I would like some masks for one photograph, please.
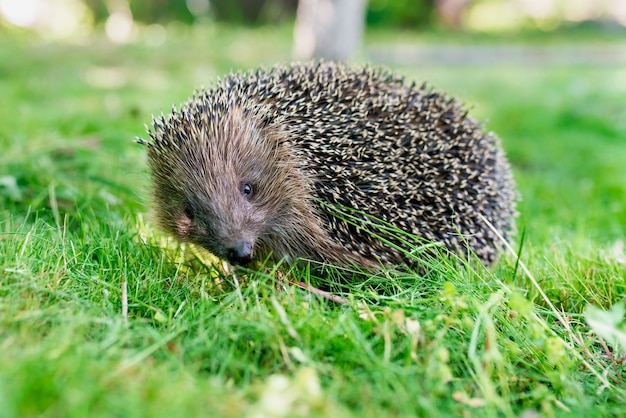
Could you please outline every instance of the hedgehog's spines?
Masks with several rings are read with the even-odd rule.
[[[506,237],[513,231],[514,186],[508,165],[494,135],[481,133],[482,125],[467,117],[468,111],[453,97],[436,92],[428,83],[405,82],[405,77],[386,69],[366,65],[352,68],[342,64],[315,62],[231,72],[209,89],[199,89],[178,109],[174,106],[171,115],[153,118],[149,141],[138,140],[153,150],[150,158],[163,160],[163,167],[170,160],[185,166],[185,174],[201,176],[215,168],[237,179],[239,172],[229,172],[239,163],[231,161],[223,168],[213,155],[222,155],[208,149],[226,147],[231,139],[224,126],[236,127],[236,131],[278,142],[281,146],[262,158],[253,151],[254,159],[244,164],[258,164],[258,171],[280,175],[284,167],[298,167],[288,177],[300,193],[310,193],[312,198],[366,212],[413,235],[443,243],[450,248],[465,251],[468,244],[484,262],[491,262],[496,258],[497,237],[477,219],[476,213],[483,215]],[[278,255],[300,256],[325,260],[329,251],[356,262],[375,259],[390,263],[401,261],[402,255],[355,225],[333,217],[319,205],[304,199],[293,208],[299,219],[287,217],[272,218],[273,225],[280,220],[298,225],[305,220],[314,229],[295,231],[304,234],[298,239],[318,243],[318,251],[311,245],[299,247],[304,254],[297,254],[293,237],[280,237],[281,232],[263,233],[263,246]],[[164,202],[156,211],[163,225],[175,225]],[[196,154],[205,166],[195,167],[195,161],[180,160]],[[291,202],[290,196],[277,192],[272,198]],[[198,178],[187,183],[203,185],[209,180]],[[265,184],[265,190],[284,189],[275,184]],[[217,189],[203,195],[215,197],[224,191]],[[225,222],[230,216],[222,213],[217,217]],[[298,158],[286,164],[280,158]],[[199,191],[187,190],[184,195],[190,196]],[[179,152],[182,147],[187,148],[185,156]],[[162,182],[165,176],[153,172]],[[152,161],[159,171],[161,162]],[[172,183],[171,189],[183,187]]]

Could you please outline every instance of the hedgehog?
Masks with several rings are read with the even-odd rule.
[[[497,260],[503,239],[508,240],[514,231],[516,190],[511,170],[497,135],[485,132],[458,101],[425,85],[418,85],[384,67],[326,62],[305,62],[228,74],[211,88],[197,90],[189,100],[170,114],[153,117],[148,139],[138,139],[146,148],[152,182],[153,212],[160,227],[181,241],[195,244],[235,266],[245,266],[254,260],[269,260],[293,263],[301,259],[333,265],[356,265],[369,269],[411,262],[416,242],[431,242],[460,255],[474,255],[488,266]]]

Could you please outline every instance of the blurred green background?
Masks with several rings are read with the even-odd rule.
[[[186,100],[195,88],[213,83],[216,78],[231,70],[240,70],[292,60],[297,0],[150,0],[0,0],[0,143],[3,153],[0,168],[0,196],[5,207],[4,218],[34,211],[38,214],[95,211],[107,220],[121,210],[120,220],[143,210],[149,184],[142,149],[131,140],[143,134],[150,117]],[[503,140],[522,194],[520,228],[527,228],[531,243],[571,242],[582,237],[591,245],[611,246],[626,236],[626,109],[626,2],[618,0],[370,0],[367,4],[364,38],[353,60],[388,65],[416,82],[426,81],[460,99],[487,128],[496,132]]]
[[[119,28],[123,19],[131,19],[125,24],[166,26],[177,22],[187,24],[217,22],[245,25],[264,25],[288,22],[294,19],[298,0],[58,0],[1,0],[0,13],[6,26],[14,25],[33,29],[49,37],[64,38],[83,35],[93,29],[106,25],[108,33]],[[377,28],[419,30],[436,27],[488,32],[506,32],[533,29],[548,31],[572,25],[591,24],[615,30],[626,24],[626,4],[620,0],[368,0],[366,18],[368,28]]]
[[[198,86],[209,86],[223,73],[292,60],[296,0],[132,0],[0,0],[0,417],[53,416],[243,416],[240,411],[256,412],[259,390],[274,372],[295,376],[302,361],[317,367],[329,400],[344,414],[320,412],[317,416],[617,416],[624,411],[624,356],[612,355],[583,322],[583,309],[591,304],[606,308],[624,300],[626,285],[626,0],[369,0],[364,37],[352,60],[388,65],[411,81],[426,82],[460,99],[485,126],[499,135],[511,162],[520,193],[518,230],[526,232],[520,256],[537,280],[545,300],[509,256],[491,272],[462,269],[435,277],[384,277],[397,296],[378,299],[378,287],[353,287],[354,305],[345,308],[322,303],[292,288],[283,290],[265,274],[242,291],[227,287],[168,246],[149,218],[149,179],[144,148],[134,141],[152,117],[186,100]],[[419,341],[401,331],[394,315],[402,312],[422,325]],[[592,361],[614,387],[601,383],[579,359]],[[362,316],[362,301],[376,313],[376,323]],[[572,333],[556,321],[558,311],[568,318]],[[469,406],[474,396],[488,406]],[[123,318],[124,301],[129,300],[128,318]],[[614,323],[624,320],[617,309]],[[303,339],[293,337],[292,325]],[[519,249],[522,233],[513,242]]]

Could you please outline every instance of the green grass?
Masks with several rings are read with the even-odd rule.
[[[163,237],[151,223],[146,206],[148,177],[143,148],[133,142],[151,116],[183,101],[193,89],[231,68],[246,68],[290,59],[289,30],[234,31],[219,27],[178,33],[157,49],[143,44],[115,47],[97,37],[84,45],[51,44],[22,37],[0,37],[0,354],[0,417],[166,416],[515,416],[532,410],[546,416],[614,416],[623,414],[626,391],[623,347],[604,344],[587,326],[582,312],[590,303],[607,309],[626,297],[626,264],[620,244],[626,237],[626,125],[624,68],[586,66],[577,68],[441,67],[397,68],[411,79],[428,80],[474,106],[472,113],[500,135],[513,165],[521,194],[519,227],[525,233],[520,267],[509,255],[492,270],[441,259],[427,276],[408,271],[384,272],[341,290],[348,303],[338,306],[285,283],[273,268],[235,280],[207,266],[188,249],[162,245]],[[291,271],[292,277],[308,281],[308,271]]]

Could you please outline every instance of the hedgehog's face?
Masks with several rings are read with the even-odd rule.
[[[243,175],[205,184],[203,189],[188,189],[196,191],[191,193],[185,193],[179,201],[176,209],[177,213],[174,224],[174,234],[184,241],[195,243],[205,248],[215,255],[237,265],[247,265],[255,255],[255,245],[266,221],[268,213],[267,207],[258,197],[258,182]]]
[[[246,265],[255,257],[269,256],[258,249],[267,247],[260,242],[271,232],[273,219],[280,218],[282,212],[290,212],[294,199],[303,199],[291,190],[298,181],[296,168],[283,144],[271,129],[262,128],[249,116],[232,112],[220,118],[220,125],[197,126],[187,127],[186,138],[167,151],[167,155],[153,146],[149,147],[148,152],[154,185],[156,215],[162,227],[183,241],[198,244],[217,256],[234,264]]]

